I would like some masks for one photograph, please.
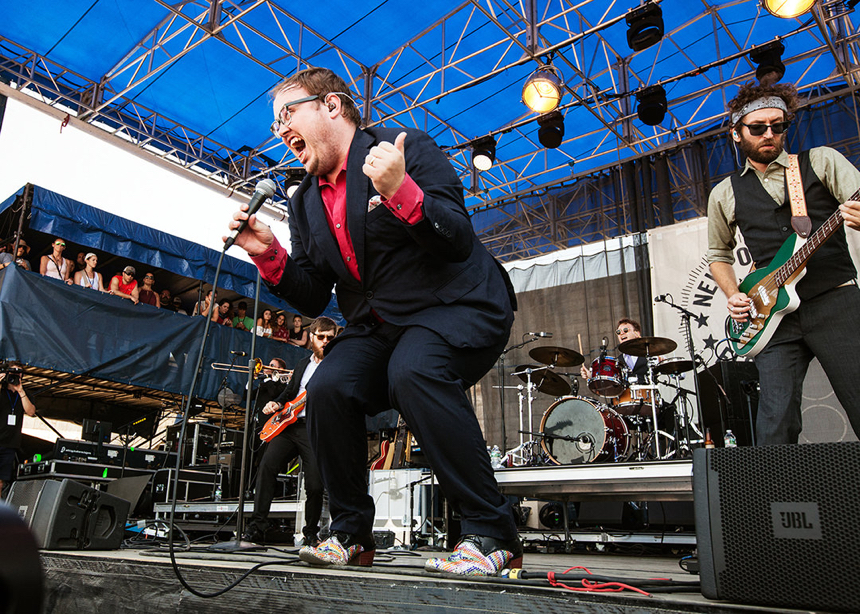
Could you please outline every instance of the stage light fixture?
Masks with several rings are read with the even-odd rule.
[[[636,93],[637,105],[637,117],[645,124],[651,126],[659,125],[663,120],[667,112],[668,106],[665,89],[660,85],[655,85],[643,89]]]
[[[627,37],[628,46],[634,51],[644,50],[660,41],[664,34],[664,25],[661,8],[657,5],[652,3],[648,3],[628,12],[625,18],[628,26]]]
[[[757,65],[756,73],[756,77],[760,82],[762,77],[770,73],[777,73],[779,77],[775,80],[778,81],[784,76],[786,68],[781,59],[785,49],[784,44],[780,41],[775,41],[750,51],[749,56],[751,61]]]
[[[554,149],[559,147],[563,140],[565,130],[564,125],[563,117],[560,111],[554,111],[538,118],[539,129],[538,136],[540,142],[545,148]]]
[[[287,177],[284,184],[285,192],[288,198],[291,198],[298,188],[306,175],[306,171],[302,168],[287,168],[286,173]]]
[[[766,10],[772,15],[782,18],[794,18],[811,11],[816,0],[761,0],[762,6]]]
[[[543,114],[554,110],[558,107],[562,94],[562,81],[557,69],[551,64],[547,64],[540,67],[529,76],[524,85],[522,92],[522,101],[534,112]]]
[[[496,140],[491,136],[484,136],[472,142],[472,164],[475,169],[479,171],[487,171],[492,167],[495,160]]]

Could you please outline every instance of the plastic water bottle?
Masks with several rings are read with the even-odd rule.
[[[220,483],[216,488],[214,497],[216,502],[220,502],[222,499],[222,489]]]
[[[503,467],[501,462],[502,456],[500,448],[495,444],[490,451],[490,457],[491,465],[493,469],[499,469]]]
[[[731,430],[727,428],[724,438],[724,447],[729,448],[737,447],[737,440],[735,436]]]

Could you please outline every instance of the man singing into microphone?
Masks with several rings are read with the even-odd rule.
[[[308,387],[308,431],[330,499],[332,536],[317,547],[303,547],[299,557],[312,564],[371,565],[375,546],[373,538],[374,502],[367,492],[365,415],[395,407],[404,417],[430,461],[449,502],[461,514],[462,539],[450,557],[428,559],[426,569],[468,575],[494,575],[521,564],[522,552],[510,506],[497,488],[482,433],[465,391],[492,367],[509,337],[516,300],[506,273],[477,239],[464,205],[462,185],[446,157],[426,134],[417,130],[359,129],[360,115],[344,81],[328,69],[311,68],[293,75],[275,89],[273,129],[309,173],[289,202],[290,255],[266,226],[253,215],[235,241],[251,255],[271,289],[309,316],[318,315],[328,304],[333,286],[348,327],[328,345],[325,356]],[[235,231],[248,216],[243,209],[229,226]]]

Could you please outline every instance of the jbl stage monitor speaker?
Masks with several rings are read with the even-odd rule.
[[[51,550],[108,550],[120,548],[130,505],[128,501],[97,490],[71,480],[30,480],[14,482],[7,502],[22,517],[33,533],[40,548]]]
[[[749,604],[857,613],[860,608],[860,474],[860,442],[832,443],[694,450],[693,477],[696,529],[702,593],[705,597]]]

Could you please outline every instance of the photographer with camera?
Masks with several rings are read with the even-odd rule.
[[[17,466],[17,452],[21,448],[23,417],[25,413],[31,417],[36,415],[36,409],[24,388],[22,378],[22,369],[19,365],[10,364],[0,370],[0,460],[0,496],[2,496],[5,484],[13,482]]]

